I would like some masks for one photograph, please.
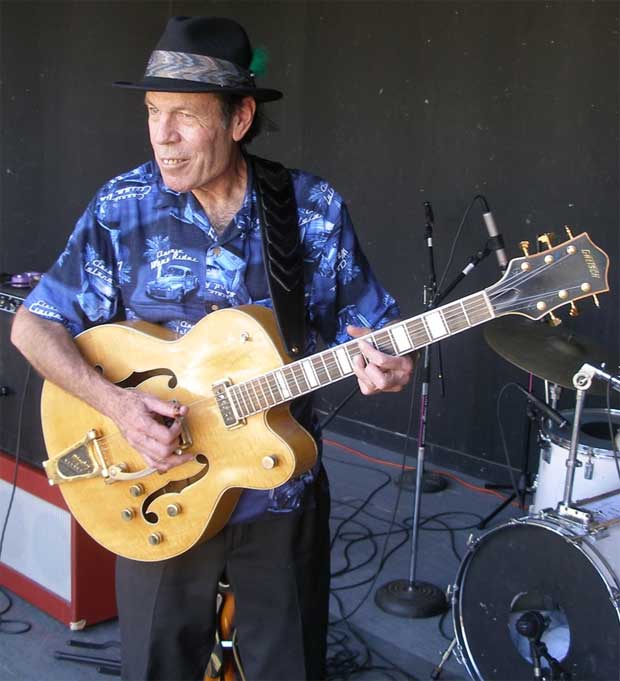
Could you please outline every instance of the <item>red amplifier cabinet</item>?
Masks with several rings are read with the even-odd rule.
[[[17,485],[0,558],[0,583],[31,603],[74,629],[116,617],[114,578],[115,557],[88,536],[70,514],[58,489],[49,486],[45,472],[27,463],[20,463],[17,472]],[[0,452],[0,522],[4,519],[13,487],[12,483],[15,471],[15,458]]]

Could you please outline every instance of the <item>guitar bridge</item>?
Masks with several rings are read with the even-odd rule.
[[[92,429],[87,434],[85,438],[71,446],[59,454],[43,463],[44,468],[50,485],[54,485],[72,481],[97,477],[107,477],[108,472],[98,441],[98,435],[96,430]]]
[[[245,424],[245,419],[239,416],[236,410],[233,402],[228,391],[232,384],[231,379],[224,379],[213,384],[212,389],[225,426],[230,429]]]

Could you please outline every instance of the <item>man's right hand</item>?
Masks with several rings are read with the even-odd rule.
[[[148,465],[159,471],[164,472],[193,458],[193,454],[180,453],[180,438],[183,419],[189,411],[188,407],[173,401],[165,401],[138,390],[121,389],[109,414],[116,424],[124,437],[132,447],[138,451]]]

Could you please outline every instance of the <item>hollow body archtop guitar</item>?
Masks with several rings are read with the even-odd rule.
[[[58,484],[74,517],[93,538],[116,554],[142,561],[162,560],[181,554],[199,542],[215,535],[227,522],[243,489],[273,489],[312,467],[317,456],[314,440],[291,416],[288,405],[292,399],[353,375],[352,360],[361,352],[355,340],[291,363],[286,355],[271,310],[260,306],[244,306],[214,312],[197,323],[184,337],[177,338],[163,328],[142,321],[101,325],[81,333],[75,340],[84,358],[110,381],[129,389],[137,389],[191,406],[183,427],[181,446],[193,459],[162,474],[147,467],[140,455],[125,441],[112,421],[50,382],[45,382],[42,395],[42,424],[49,458],[44,464],[50,483]],[[387,354],[402,355],[505,314],[521,314],[536,320],[563,304],[607,290],[608,257],[583,233],[541,254],[513,259],[501,280],[480,292],[369,334],[364,339]]]

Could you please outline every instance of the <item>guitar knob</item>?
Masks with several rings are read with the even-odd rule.
[[[161,533],[157,532],[154,532],[148,535],[148,543],[153,546],[157,546],[158,545],[163,541],[163,537]]]
[[[262,462],[262,464],[263,468],[268,469],[266,470],[272,469],[277,465],[278,461],[277,462],[277,457],[274,455],[270,455],[263,457]]]
[[[174,517],[178,516],[181,512],[181,508],[180,504],[174,503],[173,504],[169,504],[166,509],[168,516],[173,517]]]
[[[128,521],[132,520],[135,516],[135,512],[131,509],[130,508],[126,508],[121,511],[121,517],[124,521]]]
[[[519,242],[519,246],[527,258],[529,255],[530,242],[526,240],[524,240]]]
[[[138,483],[133,485],[129,488],[129,492],[132,497],[136,497],[140,496],[145,493],[144,492],[144,487],[142,484]]]

